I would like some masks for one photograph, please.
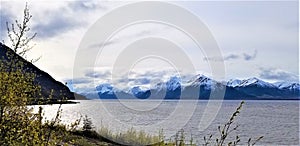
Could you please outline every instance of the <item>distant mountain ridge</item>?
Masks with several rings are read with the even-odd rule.
[[[262,80],[255,77],[243,80],[233,79],[226,82],[222,82],[214,80],[204,75],[199,74],[195,76],[190,80],[186,83],[182,83],[179,77],[171,77],[168,81],[164,82],[158,83],[149,89],[143,89],[138,86],[131,87],[132,92],[128,92],[117,89],[108,83],[102,84],[96,87],[96,94],[99,96],[94,96],[94,98],[97,97],[101,99],[114,99],[120,98],[129,99],[149,99],[147,98],[156,99],[215,99],[242,100],[300,100],[300,88],[299,83],[290,83],[286,82],[270,83]],[[216,96],[212,97],[211,95],[223,95],[223,97]],[[111,98],[108,97],[107,94],[111,95]],[[104,85],[109,87],[103,88]]]
[[[62,83],[57,81],[53,78],[47,73],[41,70],[31,63],[27,61],[18,55],[13,52],[10,48],[1,43],[0,44],[0,59],[5,59],[8,61],[9,61],[7,58],[7,53],[13,53],[15,54],[17,59],[21,61],[24,65],[24,69],[27,69],[25,70],[36,74],[35,82],[42,87],[41,92],[41,93],[43,97],[47,98],[51,94],[51,90],[53,90],[52,97],[54,99],[60,99],[63,97],[69,99],[75,99],[74,94],[74,93],[69,90],[69,88]]]

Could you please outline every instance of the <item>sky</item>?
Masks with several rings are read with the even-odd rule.
[[[101,18],[122,7],[136,2],[116,2],[91,0],[93,1],[27,1],[32,17],[30,24],[32,32],[37,32],[37,36],[32,43],[36,47],[28,54],[28,58],[42,57],[35,65],[47,72],[57,80],[64,82],[72,82],[73,87],[79,89],[87,89],[106,82],[112,82],[115,73],[114,69],[118,67],[118,59],[120,60],[122,53],[127,52],[125,59],[129,60],[145,50],[138,48],[154,48],[162,50],[155,56],[143,56],[132,62],[120,62],[127,71],[117,70],[118,75],[114,81],[123,85],[148,84],[167,79],[171,76],[178,75],[183,79],[189,80],[191,76],[201,73],[213,77],[213,64],[224,64],[224,77],[218,80],[245,79],[252,77],[257,77],[270,82],[286,81],[299,82],[299,1],[212,1],[168,2],[186,10],[197,17],[208,29],[219,47],[220,56],[206,55],[209,47],[203,48],[196,45],[192,38],[174,24],[169,24],[145,21],[138,23],[131,23],[110,34],[110,38],[104,42],[93,43],[87,48],[80,48],[84,39]],[[5,43],[9,45],[6,35],[6,22],[12,22],[16,19],[21,20],[25,2],[20,0],[12,1],[1,0],[0,5],[1,28],[0,37]],[[159,57],[160,54],[178,56],[177,62],[187,57],[196,72],[184,72],[184,68],[165,57]],[[133,17],[121,13],[116,17],[108,19],[111,23],[105,24],[95,32],[95,38],[101,35],[118,20],[126,21]],[[147,42],[155,41],[147,38],[159,38],[163,44],[156,43],[138,46],[143,40]],[[169,17],[181,23],[181,14],[174,11]],[[158,14],[159,10],[152,9],[149,13],[165,18],[166,13]],[[90,60],[94,55],[93,66],[84,64]],[[143,17],[144,13],[134,12],[135,16]],[[197,31],[201,28],[192,26],[191,30]],[[188,21],[183,24],[187,26],[193,23]],[[130,49],[136,50],[129,54]],[[176,50],[171,50],[172,46]],[[164,47],[166,45],[169,50]]]

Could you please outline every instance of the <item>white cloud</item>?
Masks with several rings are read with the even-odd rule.
[[[299,62],[298,43],[298,7],[297,2],[281,2],[275,5],[271,2],[236,2],[191,2],[187,3],[183,2],[178,2],[178,4],[191,11],[207,24],[224,54],[223,59],[211,57],[205,59],[220,61],[225,60],[226,70],[227,75],[231,77],[246,77],[260,75],[265,78],[279,78],[284,79],[285,73],[298,71]],[[31,27],[39,33],[35,42],[37,45],[29,56],[29,58],[35,58],[42,55],[42,59],[36,63],[37,66],[49,73],[58,80],[69,79],[74,75],[73,70],[74,61],[77,51],[78,46],[87,29],[99,18],[110,10],[126,3],[122,2],[82,1],[57,1],[51,2],[29,1],[29,6],[33,16]],[[202,61],[205,55],[185,37],[174,29],[163,26],[158,27],[151,25],[142,25],[130,28],[126,31],[119,33],[116,38],[104,44],[108,49],[95,67],[110,67],[116,57],[114,55],[120,52],[126,44],[143,37],[154,36],[161,36],[169,39],[183,46],[185,52],[191,59],[195,66],[196,70],[210,73],[210,66],[206,61]],[[0,11],[1,19],[1,36],[3,36],[3,25],[4,19],[20,19],[25,2],[17,1],[1,1]],[[266,70],[262,73],[253,70],[257,65],[265,66],[269,65],[285,69],[280,71]],[[144,76],[156,76],[160,77],[164,80],[167,78],[159,73],[151,72],[146,73],[148,65],[146,67]],[[87,72],[82,72],[80,77],[92,76],[101,78],[103,74],[84,74]],[[103,77],[102,82],[107,82],[109,77]],[[238,48],[251,48],[251,50],[236,49]],[[94,44],[95,49],[102,44]],[[160,69],[162,68],[159,63],[156,68]],[[154,70],[151,65],[148,69]],[[137,76],[136,80],[140,80]]]
[[[284,81],[295,82],[299,82],[299,75],[294,74],[290,72],[289,72],[279,69],[271,67],[261,67],[260,70],[259,76],[264,79],[279,81]]]

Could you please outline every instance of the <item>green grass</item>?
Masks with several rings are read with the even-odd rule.
[[[182,130],[178,131],[175,136],[167,141],[166,140],[164,135],[163,130],[160,130],[157,135],[152,135],[143,131],[138,131],[132,127],[126,131],[117,133],[118,132],[113,132],[106,126],[100,126],[96,133],[93,126],[88,116],[84,120],[84,124],[86,128],[72,132],[70,138],[74,145],[83,145],[81,146],[90,145],[127,145],[142,146],[146,145],[153,146],[163,146],[161,145],[168,146],[196,146],[192,138],[196,138],[191,136],[191,138],[186,140],[186,133]],[[234,125],[234,121],[239,114],[243,106],[244,102],[241,102],[234,113],[230,117],[228,121],[223,125],[219,126],[216,130],[220,133],[216,135],[211,135],[208,137],[204,137],[204,146],[224,146],[226,145],[231,146],[240,145],[241,143],[240,137],[231,133],[232,131],[236,131],[238,127]],[[262,136],[253,139],[249,138],[248,142],[244,142],[245,145],[251,146],[256,144],[264,137]],[[228,137],[233,137],[231,136],[237,137],[232,141],[228,140]]]
[[[77,130],[69,133],[64,140],[63,144],[66,145],[88,146],[107,145],[123,145],[144,146],[146,145],[151,146],[183,146],[187,145],[191,146],[195,146],[195,144],[194,143],[190,141],[186,142],[185,137],[183,131],[179,132],[175,138],[171,140],[167,141],[164,140],[164,136],[161,130],[158,135],[150,135],[143,131],[138,131],[133,128],[131,128],[128,130],[124,132],[118,133],[114,133],[107,128],[106,127],[102,127],[97,132],[93,130],[91,131],[87,131]]]
[[[163,142],[164,138],[163,134],[160,131],[158,135],[153,135],[149,134],[144,131],[138,131],[133,128],[128,129],[127,131],[118,133],[114,133],[107,128],[108,127],[101,126],[101,127],[98,131],[98,132],[100,135],[117,143],[127,145],[150,145],[159,143]]]

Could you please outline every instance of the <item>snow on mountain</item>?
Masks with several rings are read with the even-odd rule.
[[[160,82],[156,84],[152,87],[150,88],[153,90],[160,91],[164,90],[166,85],[165,84],[164,82]]]
[[[277,99],[282,98],[282,99],[299,97],[300,86],[299,83],[289,83],[285,82],[275,83],[274,84],[266,82],[255,77],[247,79],[242,80],[236,79],[232,79],[228,81],[219,82],[199,73],[187,82],[182,83],[181,78],[177,76],[170,77],[169,80],[160,82],[154,85],[153,86],[149,84],[145,85],[133,85],[126,87],[126,91],[123,89],[118,89],[107,83],[97,86],[96,89],[100,98],[116,98],[115,95],[117,93],[123,94],[118,97],[130,98],[135,97],[143,99],[149,98],[152,93],[154,97],[160,97],[160,94],[165,99],[180,99],[182,95],[189,97],[189,94],[196,94],[200,91],[200,96],[204,99],[210,95],[211,91],[217,92],[222,91],[225,87],[226,93],[225,95],[227,99],[257,99],[263,97],[262,99],[266,99],[266,97],[273,97]]]
[[[230,87],[235,87],[241,84],[242,80],[236,79],[230,79],[227,83],[226,85]]]
[[[194,87],[201,86],[205,86],[206,89],[209,89],[214,88],[217,83],[217,81],[213,80],[206,76],[201,74],[199,74],[197,75],[190,80],[187,85],[190,86]]]
[[[256,85],[262,87],[274,87],[272,88],[276,87],[276,86],[272,84],[261,80],[255,77],[251,78],[245,80],[242,80],[240,84],[234,87],[244,87],[252,85]]]
[[[173,77],[171,77],[166,83],[167,90],[172,90],[173,91],[180,87],[181,87],[181,79],[179,77],[175,76]]]
[[[103,83],[105,84],[100,84],[100,85],[96,87],[96,90],[99,92],[97,93],[105,94],[103,93],[109,94],[113,94],[114,90],[113,86],[112,85],[108,83]]]
[[[141,86],[142,87],[138,86],[136,86],[131,89],[131,93],[136,97],[142,99],[147,99],[151,94],[151,93],[149,89]]]
[[[145,88],[142,86],[136,86],[132,88],[131,91],[135,96],[136,94],[149,91],[149,89]]]
[[[279,89],[283,89],[296,90],[300,90],[300,84],[299,83],[295,83],[283,82],[278,82],[273,84],[276,85]]]
[[[169,90],[175,90],[180,87],[181,87],[181,81],[180,77],[174,76],[172,77],[170,77],[170,79],[164,82],[160,82],[151,87],[152,90],[160,91]]]

